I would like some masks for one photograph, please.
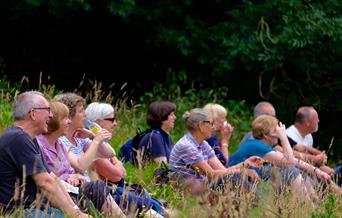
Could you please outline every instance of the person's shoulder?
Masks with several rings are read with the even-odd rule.
[[[1,137],[1,138],[6,137],[17,137],[23,135],[27,135],[27,134],[24,130],[20,128],[15,126],[10,126],[12,127],[8,127],[5,131]]]
[[[39,145],[42,147],[46,145],[47,139],[44,135],[40,135],[36,136],[36,139]]]
[[[21,144],[21,142],[29,141],[33,141],[32,140],[29,135],[20,128],[18,127],[9,127],[0,138],[0,145],[3,144],[10,144],[8,143],[17,144]]]
[[[191,144],[191,141],[185,136],[187,135],[185,135],[181,137],[176,143],[173,147],[175,148],[175,147],[179,148],[188,145],[186,144]]]
[[[289,126],[286,130],[286,132],[291,132],[296,130],[296,128],[293,124]]]
[[[140,142],[144,142],[144,143],[149,140],[158,141],[162,140],[163,134],[160,130],[156,129],[151,129],[153,130],[148,130],[144,133],[142,133],[143,135],[143,137],[142,137]]]
[[[60,136],[57,140],[58,142],[64,145],[71,143],[70,142],[66,136]]]
[[[208,148],[212,149],[211,145],[205,140],[202,142],[202,144],[206,149],[210,149]]]
[[[271,147],[267,145],[260,140],[256,139],[250,139],[246,141],[246,143],[240,148],[247,150],[253,149],[257,148],[256,149],[269,147]]]

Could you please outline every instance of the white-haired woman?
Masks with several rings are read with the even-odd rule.
[[[86,116],[89,121],[97,123],[101,127],[105,129],[109,132],[112,133],[117,126],[117,122],[115,117],[114,110],[113,106],[107,103],[93,102],[87,106],[86,111],[85,109]],[[93,168],[97,173],[101,179],[106,180],[110,183],[118,184],[123,181],[126,176],[126,172],[121,161],[115,156],[114,157],[105,159],[98,159],[93,162]]]
[[[102,179],[106,181],[110,184],[114,184],[118,185],[115,192],[116,196],[123,196],[127,199],[123,204],[134,205],[140,210],[145,210],[150,208],[153,210],[148,210],[148,214],[151,212],[155,214],[153,216],[157,217],[161,215],[166,215],[166,211],[164,207],[155,200],[148,195],[141,194],[137,194],[133,192],[126,192],[124,180],[126,176],[126,172],[121,161],[119,161],[115,156],[107,160],[104,158],[95,160],[93,163],[93,167],[97,174]],[[97,102],[93,102],[87,106],[85,111],[87,119],[91,122],[95,122],[102,128],[112,133],[117,125],[114,109],[112,105],[105,103]],[[118,198],[114,198],[119,205],[123,203]]]

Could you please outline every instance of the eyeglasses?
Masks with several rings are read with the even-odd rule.
[[[213,122],[212,121],[204,120],[206,121],[202,121],[202,122],[210,124],[212,126],[213,126]]]
[[[113,123],[115,120],[116,122],[116,118],[114,117],[112,118],[106,118],[102,119],[105,120],[109,121]]]
[[[37,110],[47,110],[49,114],[51,112],[51,108],[49,107],[36,107],[32,109]]]

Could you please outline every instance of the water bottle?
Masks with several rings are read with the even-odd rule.
[[[88,129],[95,135],[100,131],[101,131],[102,128],[95,122],[89,121],[91,120],[86,119],[85,122],[85,127]]]
[[[100,132],[102,128],[95,122],[89,121],[91,120],[86,119],[84,125],[85,123],[85,127],[88,129],[95,135],[99,132]],[[108,138],[103,141],[105,142],[109,142],[110,138]]]

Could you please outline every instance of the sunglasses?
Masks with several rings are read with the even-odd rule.
[[[106,118],[102,119],[105,120],[109,121],[113,123],[113,122],[117,120],[116,119],[115,117],[113,118]]]
[[[213,122],[212,121],[204,120],[206,121],[202,121],[202,122],[210,124],[212,126],[213,126]]]

